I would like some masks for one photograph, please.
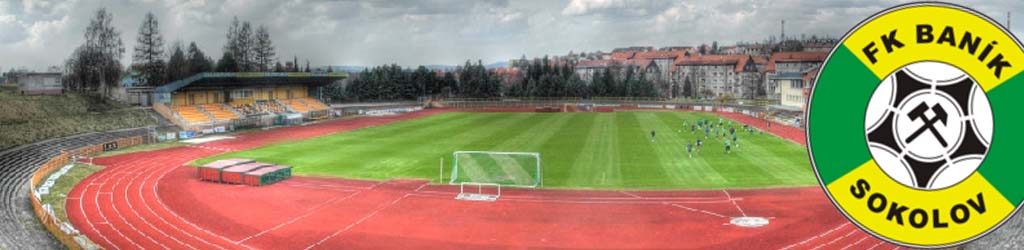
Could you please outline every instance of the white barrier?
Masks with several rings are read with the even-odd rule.
[[[362,115],[375,116],[393,115],[396,114],[413,112],[422,110],[422,107],[407,107],[405,108],[391,108],[385,109],[363,110],[359,110],[358,114]]]

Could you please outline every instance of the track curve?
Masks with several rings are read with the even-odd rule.
[[[209,183],[196,180],[193,167],[183,166],[192,160],[228,151],[241,150],[283,141],[300,139],[431,115],[445,110],[429,110],[399,116],[337,120],[314,125],[237,134],[236,138],[197,145],[95,159],[96,163],[108,167],[80,182],[69,195],[67,206],[69,218],[76,228],[107,249],[487,249],[503,248],[589,249],[598,248],[631,249],[667,248],[700,249],[890,249],[895,247],[869,236],[839,215],[817,187],[752,190],[662,191],[505,190],[498,202],[470,202],[453,200],[457,187],[429,184],[424,180],[360,181],[329,178],[298,177],[266,187],[252,187]],[[728,224],[729,219],[743,216],[768,217],[772,224],[758,228],[741,228]]]
[[[42,164],[56,156],[62,151],[75,149],[85,146],[108,142],[115,139],[148,134],[151,128],[137,128],[131,129],[91,133],[47,140],[17,147],[0,152],[0,233],[0,249],[59,249],[63,247],[40,223],[34,212],[29,198],[30,192],[29,182],[32,175]]]

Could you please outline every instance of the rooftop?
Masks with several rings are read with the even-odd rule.
[[[198,74],[157,87],[154,92],[161,93],[169,93],[185,87],[239,87],[256,85],[293,84],[323,85],[332,83],[343,79],[348,78],[348,74],[343,72],[323,73],[289,72],[208,72]]]

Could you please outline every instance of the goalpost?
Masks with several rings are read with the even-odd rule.
[[[542,171],[540,154],[535,152],[503,152],[481,151],[455,151],[453,155],[450,185],[460,185],[460,192],[456,199],[469,198],[473,200],[492,200],[498,198],[502,186],[530,188],[535,188],[542,185]]]

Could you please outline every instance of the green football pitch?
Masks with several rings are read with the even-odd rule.
[[[453,112],[314,138],[265,146],[250,150],[229,153],[199,160],[193,165],[199,165],[219,159],[242,157],[259,161],[291,166],[296,175],[336,177],[362,179],[423,178],[438,182],[442,157],[445,182],[449,181],[454,151],[538,152],[542,159],[542,188],[620,189],[697,189],[742,188],[815,185],[816,181],[803,146],[766,133],[742,131],[740,122],[731,122],[737,129],[739,145],[726,155],[723,137],[706,138],[702,149],[690,158],[686,152],[686,145],[704,137],[703,131],[691,132],[683,127],[683,121],[693,125],[698,119],[707,119],[717,123],[720,118],[712,114],[671,112],[555,113],[469,113]],[[656,139],[652,142],[650,132],[656,130]]]

